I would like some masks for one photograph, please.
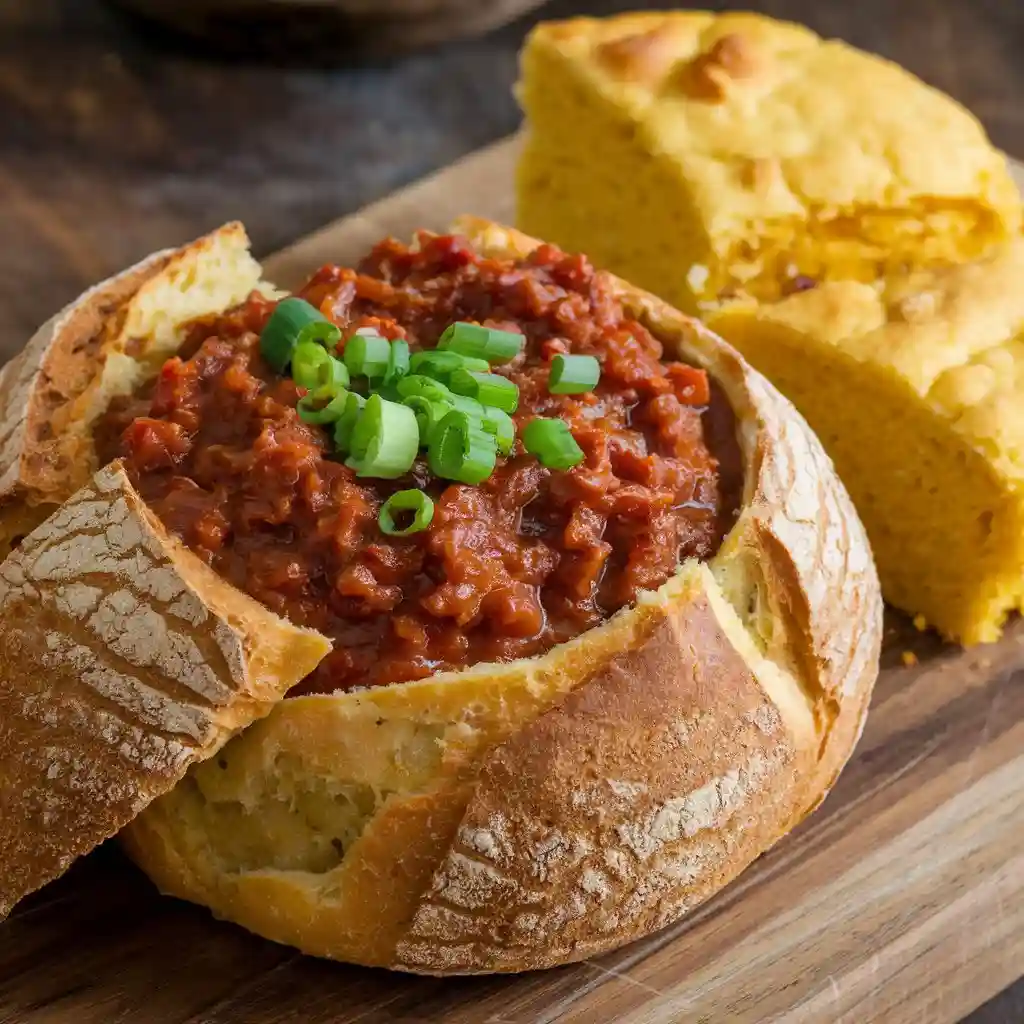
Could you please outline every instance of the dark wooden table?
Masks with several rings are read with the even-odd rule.
[[[527,19],[485,37],[394,60],[360,65],[350,58],[334,69],[283,68],[190,55],[174,42],[125,22],[95,0],[0,0],[0,361],[21,346],[34,327],[88,284],[160,246],[180,242],[232,217],[245,219],[259,256],[515,128],[519,117],[510,93],[519,42],[531,22]],[[739,6],[798,20],[896,60],[967,104],[983,120],[996,143],[1011,154],[1024,156],[1024,5],[1017,0],[976,0],[970,7],[955,0],[749,0]],[[970,1017],[971,1024],[1024,1022],[1023,981]],[[620,0],[554,0],[543,14],[604,13],[644,4]]]

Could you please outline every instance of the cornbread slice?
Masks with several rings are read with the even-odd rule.
[[[531,33],[522,54],[518,94],[526,116],[526,146],[518,170],[519,227],[591,258],[689,313],[740,289],[761,300],[774,300],[800,284],[799,277],[870,281],[913,265],[959,262],[978,257],[1020,227],[1019,195],[1001,154],[994,150],[977,120],[957,103],[888,61],[821,38],[803,27],[753,15],[698,12],[649,12],[598,20],[585,18],[541,24]]]
[[[909,612],[922,614],[947,637],[969,644],[997,639],[1006,614],[1024,607],[1024,240],[1015,240],[985,260],[950,268],[920,271],[880,290],[855,282],[828,283],[769,306],[738,304],[709,316],[707,325],[731,342],[797,405],[828,450],[867,528],[887,600]]]

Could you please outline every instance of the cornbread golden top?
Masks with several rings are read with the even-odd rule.
[[[537,39],[555,47],[585,70],[592,83],[630,112],[652,147],[680,162],[713,237],[730,233],[751,220],[805,215],[814,208],[843,209],[863,204],[905,207],[929,197],[980,199],[1016,223],[1018,195],[1001,157],[990,145],[980,124],[967,110],[896,65],[836,41],[826,41],[801,26],[745,14],[719,16],[702,12],[654,12],[604,20],[581,19],[540,27]]]
[[[1001,154],[991,146],[980,123],[959,104],[888,61],[814,34],[806,28],[750,14],[651,12],[599,20],[585,18],[542,24],[532,34],[524,50],[519,94],[527,117],[528,141],[518,181],[522,228],[545,233],[563,246],[583,249],[609,267],[688,309],[743,288],[764,301],[787,294],[787,282],[801,278],[874,280],[909,266],[972,260],[1019,229],[1021,200]],[[589,170],[573,163],[572,151],[583,147],[582,159],[603,165]],[[655,267],[654,258],[676,264],[671,272]]]
[[[762,324],[786,327],[891,374],[912,389],[936,415],[947,420],[957,434],[1009,480],[1024,485],[1024,239],[1016,239],[984,260],[939,270],[920,271],[890,284],[881,292],[870,286],[854,282],[832,282],[794,295],[774,305],[759,307],[752,315]]]

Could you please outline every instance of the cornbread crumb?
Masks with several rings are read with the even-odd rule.
[[[698,292],[702,291],[710,275],[710,272],[707,266],[700,264],[693,264],[687,274],[687,282],[694,291]]]
[[[930,627],[966,645],[997,640],[1008,615],[1024,606],[1024,288],[1024,239],[1016,239],[984,259],[950,267],[924,270],[887,281],[881,292],[857,282],[829,282],[755,309],[730,307],[708,313],[706,324],[729,341],[794,402],[826,446],[867,527],[887,601],[912,615],[918,631]]]
[[[901,653],[901,659],[904,666],[910,667],[918,664],[918,657],[913,651],[906,650]]]

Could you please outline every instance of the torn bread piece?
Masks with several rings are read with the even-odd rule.
[[[262,715],[296,682],[310,672],[331,648],[325,637],[289,624],[225,582],[169,535],[140,500],[119,465],[112,463],[33,531],[0,566],[0,913],[4,916],[20,898],[67,870],[72,861],[118,831],[156,797],[170,790],[193,764],[214,754],[237,732]]]
[[[116,396],[129,394],[151,377],[184,340],[181,330],[195,319],[231,307],[257,290],[272,296],[275,291],[260,280],[261,268],[249,253],[249,241],[242,224],[231,223],[183,247],[159,252],[91,289],[49,320],[0,373],[0,556],[99,470],[91,432],[92,424]]]

